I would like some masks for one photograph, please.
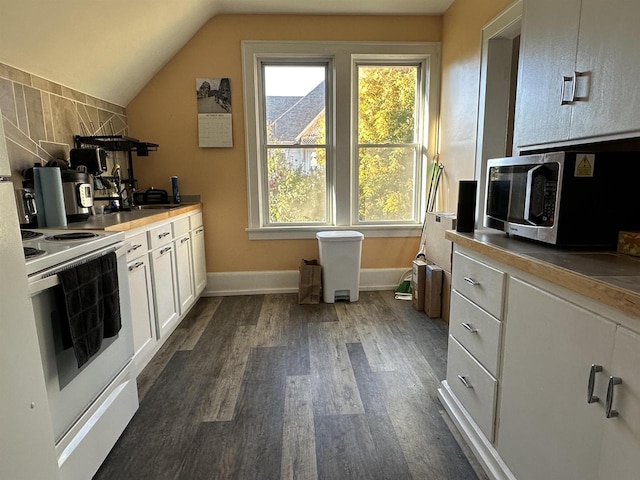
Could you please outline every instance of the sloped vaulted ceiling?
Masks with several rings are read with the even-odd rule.
[[[0,0],[0,62],[124,107],[158,71],[213,15],[238,13],[321,14],[442,14],[454,0],[325,0],[321,1],[297,0]]]

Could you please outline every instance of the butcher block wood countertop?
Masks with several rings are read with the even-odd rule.
[[[142,208],[130,211],[124,211],[92,216],[85,222],[78,222],[68,225],[68,229],[87,229],[111,231],[126,231],[141,227],[202,208],[202,203],[192,203],[190,204],[182,204],[167,208]]]
[[[461,233],[450,230],[445,233],[445,238],[463,247],[502,263],[508,265],[629,314],[640,317],[640,258],[606,251],[583,251],[567,250],[506,236],[504,233],[493,230],[478,230],[473,233]]]

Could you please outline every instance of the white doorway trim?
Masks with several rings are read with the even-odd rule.
[[[512,69],[514,39],[520,35],[522,11],[523,11],[522,0],[518,0],[482,28],[482,44],[478,120],[474,177],[478,182],[476,217],[479,227],[483,222],[485,196],[484,187],[487,159],[505,156],[507,152],[507,140],[513,124],[509,114],[509,107],[515,101],[511,98],[513,74]]]

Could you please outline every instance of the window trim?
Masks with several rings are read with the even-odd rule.
[[[242,54],[246,162],[247,174],[248,231],[250,239],[288,239],[315,238],[316,231],[357,229],[369,237],[408,237],[420,235],[426,204],[424,192],[427,159],[434,158],[437,152],[437,133],[440,80],[440,42],[297,42],[241,41]],[[262,103],[251,99],[260,98],[260,59],[272,60],[280,58],[284,61],[295,57],[320,60],[333,57],[333,85],[336,86],[327,102],[333,109],[333,144],[327,146],[327,157],[336,160],[327,166],[327,175],[331,175],[332,190],[330,194],[333,208],[330,224],[264,226],[261,200],[264,195],[264,187],[260,181],[259,148],[259,129]],[[355,195],[351,195],[353,185],[355,162],[338,161],[342,158],[351,158],[354,143],[352,126],[353,112],[351,102],[353,91],[353,67],[358,58],[374,58],[380,61],[386,57],[391,61],[395,58],[423,57],[427,59],[426,87],[423,95],[428,107],[421,116],[424,123],[421,190],[418,209],[420,217],[418,222],[358,223],[357,216],[351,221],[357,207]]]

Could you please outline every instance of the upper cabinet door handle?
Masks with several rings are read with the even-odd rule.
[[[614,386],[622,384],[622,379],[619,377],[610,376],[608,384],[606,400],[606,418],[610,418],[617,417],[619,414],[617,410],[612,409],[614,398]]]
[[[477,286],[481,283],[470,277],[464,277],[464,281],[473,286]]]
[[[596,374],[602,372],[604,368],[600,365],[596,365],[591,365],[588,382],[587,401],[589,404],[599,402],[599,397],[593,394],[595,387],[595,380]]]
[[[571,104],[573,100],[573,96],[575,95],[575,77],[573,76],[563,76],[562,78],[561,95],[561,105],[569,105]],[[569,100],[565,100],[565,89],[566,85],[568,82],[572,82],[572,96]]]

